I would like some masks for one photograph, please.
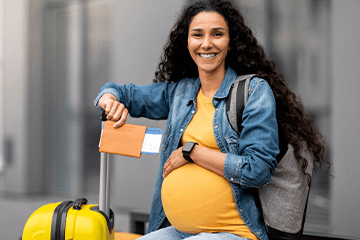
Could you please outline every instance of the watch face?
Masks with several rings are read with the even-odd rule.
[[[194,145],[194,143],[190,142],[186,142],[184,146],[183,147],[183,151],[186,152],[190,152],[192,149]]]

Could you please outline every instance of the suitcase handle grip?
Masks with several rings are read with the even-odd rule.
[[[84,205],[88,203],[88,200],[85,198],[79,198],[77,199],[76,199],[73,205],[73,209],[80,210],[83,204]]]
[[[102,112],[101,121],[107,121],[107,116],[105,110]]]

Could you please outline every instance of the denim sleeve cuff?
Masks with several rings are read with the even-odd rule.
[[[98,109],[103,110],[99,105],[99,100],[104,94],[109,93],[113,94],[116,97],[117,101],[120,101],[120,96],[116,90],[111,88],[107,88],[103,90],[98,94],[98,95],[94,101],[94,104]]]
[[[224,169],[224,177],[230,182],[241,184],[241,171],[240,167],[242,162],[242,160],[241,156],[229,153],[227,153],[225,158]]]

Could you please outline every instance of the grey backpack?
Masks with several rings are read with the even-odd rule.
[[[263,187],[258,189],[258,194],[268,235],[270,239],[300,239],[303,231],[307,202],[309,194],[309,187],[308,178],[301,172],[301,165],[296,159],[294,155],[293,147],[285,142],[281,132],[279,130],[280,142],[280,153],[277,157],[278,166],[273,173],[269,184]],[[242,114],[247,102],[249,86],[250,80],[257,76],[255,74],[239,76],[234,82],[231,87],[229,95],[226,101],[227,118],[233,129],[240,135],[242,128]],[[306,171],[311,177],[313,167],[312,154],[308,151],[305,143],[301,155],[309,162]]]

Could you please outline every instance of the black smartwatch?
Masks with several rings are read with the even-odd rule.
[[[195,162],[190,158],[190,154],[196,144],[197,146],[198,144],[194,142],[186,142],[182,149],[183,156],[188,162],[193,163]]]

